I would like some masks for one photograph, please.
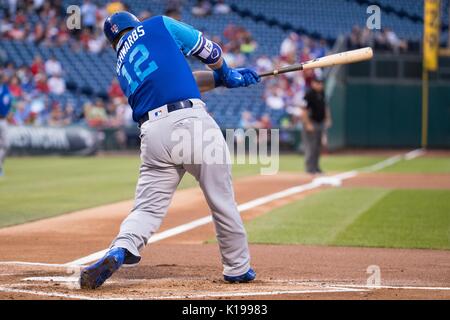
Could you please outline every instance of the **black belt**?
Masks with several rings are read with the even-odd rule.
[[[189,100],[182,100],[184,101],[180,101],[173,103],[167,104],[167,109],[168,113],[182,109],[191,108],[193,107],[193,103]],[[143,126],[141,125],[150,119],[149,118],[148,113],[152,111],[154,109],[150,110],[143,116],[138,120],[139,126]]]

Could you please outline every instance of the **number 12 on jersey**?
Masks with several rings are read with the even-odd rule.
[[[130,89],[131,94],[133,94],[139,85],[140,83],[144,81],[146,77],[158,69],[158,67],[155,61],[151,61],[148,66],[148,67],[143,70],[141,69],[141,65],[148,60],[149,56],[149,52],[147,48],[142,44],[138,44],[129,55],[129,63],[133,66],[135,77],[132,77],[127,69],[124,63],[121,69],[122,75],[127,79]],[[141,53],[141,56],[135,60],[135,58],[138,53]]]

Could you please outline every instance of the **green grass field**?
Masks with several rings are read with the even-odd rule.
[[[250,241],[254,243],[293,244],[352,246],[410,248],[421,248],[450,249],[450,190],[398,190],[366,188],[341,188],[339,189],[329,189],[310,196],[298,202],[282,207],[249,222],[247,226]]]
[[[403,161],[381,170],[385,172],[412,173],[450,173],[450,158],[442,157],[424,157],[418,158],[410,161]]]
[[[303,244],[384,247],[450,249],[450,190],[395,190],[371,188],[327,189],[308,197],[301,201],[273,211],[250,222],[248,228],[250,240],[255,243]],[[138,175],[139,156],[86,157],[64,157],[8,158],[5,167],[6,176],[0,179],[0,227],[23,223],[95,206],[125,200],[132,199]],[[386,172],[415,173],[450,173],[450,158],[426,157],[398,163],[382,171]],[[370,166],[385,159],[381,156],[355,155],[333,155],[323,157],[322,168],[329,172],[341,172]],[[303,158],[296,155],[283,155],[280,159],[280,170],[284,172],[303,172]],[[235,178],[260,174],[259,165],[235,165],[232,170]],[[181,183],[180,188],[196,187],[194,179],[187,174]]]

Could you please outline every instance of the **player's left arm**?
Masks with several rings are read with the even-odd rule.
[[[194,71],[193,74],[200,92],[206,92],[212,90],[217,87],[216,86],[213,71]]]
[[[233,69],[228,67],[222,56],[222,49],[218,44],[204,37],[201,32],[191,26],[167,17],[163,17],[164,24],[171,35],[185,56],[194,56],[202,62],[210,67],[213,71],[197,71],[193,73],[199,87],[202,92],[214,89],[216,87],[223,86],[230,88],[245,87],[260,82],[260,78],[256,72],[250,69],[246,68]]]

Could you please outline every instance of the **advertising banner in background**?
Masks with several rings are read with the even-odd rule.
[[[97,152],[99,145],[97,138],[96,132],[81,126],[76,126],[60,128],[17,126],[10,126],[8,130],[9,152],[16,155],[47,155],[51,154],[56,155],[93,155]]]

